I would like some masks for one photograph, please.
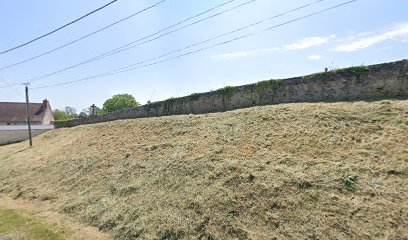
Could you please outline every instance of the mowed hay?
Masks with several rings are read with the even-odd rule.
[[[29,149],[25,143],[0,147],[0,192],[6,195],[43,202],[56,211],[113,234],[116,239],[348,239],[408,239],[408,101],[380,101],[376,102],[286,104],[245,109],[222,113],[118,121],[51,131],[34,139],[34,147]]]

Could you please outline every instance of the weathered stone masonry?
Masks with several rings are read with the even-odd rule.
[[[237,87],[227,87],[211,92],[201,93],[179,98],[172,98],[165,101],[156,102],[135,108],[103,115],[55,123],[56,128],[71,127],[79,125],[103,122],[121,119],[129,119],[172,115],[193,114],[199,114],[224,111],[255,106],[272,104],[302,102],[325,102],[367,100],[391,98],[408,98],[408,60],[396,62],[381,64],[364,67],[355,67],[320,73],[302,77],[298,77],[280,80],[270,80]]]

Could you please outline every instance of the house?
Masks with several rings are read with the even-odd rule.
[[[26,111],[26,103],[0,102],[0,145],[10,143],[26,140],[28,139],[28,131]],[[33,137],[50,130],[55,128],[53,127],[54,120],[52,110],[49,102],[46,98],[42,103],[30,103],[29,106],[31,122],[32,135]]]

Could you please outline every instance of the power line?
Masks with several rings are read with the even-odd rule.
[[[197,24],[218,16],[226,13],[249,4],[257,0],[250,0],[231,8],[209,16],[178,28],[168,32],[161,34],[155,38],[144,41],[138,44],[137,43],[148,38],[153,37],[162,32],[170,28],[181,24],[192,18],[189,18],[178,23],[174,24],[159,31],[131,42],[127,44],[120,47],[114,49],[98,56],[87,60],[86,63],[91,62],[119,53],[133,48],[142,45],[159,39],[170,34],[177,32],[186,28]],[[221,6],[225,5],[225,3],[213,8],[209,10],[213,10]],[[206,11],[193,17],[202,15],[210,11]],[[233,0],[226,3],[228,3],[236,0]]]
[[[5,90],[5,91],[10,98],[14,98],[12,97],[16,96],[16,94],[9,92]],[[0,77],[0,80],[6,84],[8,84],[4,79]],[[14,91],[14,88],[13,89]]]
[[[48,51],[42,53],[33,57],[14,63],[4,67],[0,68],[0,71],[7,69],[26,63],[44,56],[69,46],[87,38],[101,32],[110,28],[116,25],[132,18],[144,12],[153,8],[166,1],[168,0],[162,0],[148,7],[138,11],[124,18],[112,23],[96,31],[90,33],[84,36],[72,41],[67,43]]]
[[[120,47],[93,58],[89,60],[84,63],[85,64],[105,58],[109,56],[111,56],[121,52],[126,51],[145,44],[148,43],[152,42],[170,34],[177,32],[186,28],[197,24],[218,16],[244,6],[256,1],[257,0],[250,0],[234,7],[209,16],[205,18],[196,21],[165,33],[161,34],[158,36],[148,40],[142,42],[139,41],[146,39],[147,37],[142,38]],[[138,42],[140,42],[141,43],[136,44],[134,44]],[[325,0],[320,0],[323,1]]]
[[[11,48],[0,52],[0,55],[2,55],[28,45],[41,39],[46,37],[75,23],[101,10],[118,1],[119,0],[114,0],[84,15],[83,16],[72,21],[47,33],[33,39],[29,41]]]
[[[280,24],[275,25],[261,30],[247,34],[216,44],[196,50],[192,51],[159,61],[153,63],[147,64],[137,67],[124,70],[118,71],[118,69],[107,72],[100,74],[72,81],[63,82],[61,83],[43,86],[37,87],[31,89],[40,89],[53,87],[65,85],[79,82],[96,78],[119,74],[125,72],[132,71],[138,69],[155,65],[169,61],[173,60],[200,52],[236,41],[245,38],[277,28],[295,22],[326,12],[358,1],[359,0],[350,0],[352,1],[345,2],[341,4],[330,7],[322,10],[293,19]]]
[[[166,53],[159,56],[142,61],[135,64],[133,64],[119,69],[121,70],[138,65],[164,57],[175,53],[180,52],[199,45],[209,42],[228,35],[239,32],[244,30],[255,26],[266,22],[277,18],[294,12],[305,8],[316,4],[327,0],[319,0],[314,2],[313,2],[293,9],[273,16],[267,18],[256,22],[245,26],[226,33],[224,33],[197,43],[189,45],[185,47],[172,51]]]
[[[125,49],[124,48],[141,41],[155,36],[159,34],[160,35],[152,39],[147,40],[136,46],[138,46],[154,41],[172,33],[176,32],[204,21],[215,17],[228,12],[244,6],[257,0],[250,0],[236,6],[220,12],[186,25],[174,30],[160,34],[161,33],[169,29],[182,24],[190,20],[221,7],[229,3],[236,1],[237,0],[229,0],[212,8],[181,21],[164,28],[154,33],[138,39],[132,42],[104,53],[97,56],[81,62],[47,74],[37,77],[26,80],[22,82],[6,86],[0,86],[2,88],[20,84],[26,82],[32,82],[40,80],[60,73],[80,66],[84,65],[115,54],[129,49],[132,47]]]
[[[353,0],[348,2],[341,4],[310,14],[291,20],[259,31],[237,37],[230,40],[226,41],[203,48],[193,51],[188,52],[183,54],[153,63],[140,66],[141,67],[129,68],[158,58],[159,58],[165,55],[169,55],[169,54],[181,51],[181,49],[161,55],[161,56],[140,62],[129,66],[116,69],[106,73],[105,74],[113,75],[116,74],[131,71],[137,69],[154,65],[172,60],[179,58],[206,50],[219,46],[227,44],[245,38],[274,29],[275,28],[283,26],[293,22],[295,22],[321,13],[349,4],[359,0]]]
[[[9,93],[19,97],[24,96],[23,94],[19,92],[13,87],[10,88],[12,89],[14,93],[8,92]],[[9,84],[3,77],[0,77],[0,80],[6,84],[6,85]]]
[[[257,0],[250,0],[243,3],[228,9],[199,20],[176,29],[159,35],[156,37],[142,42],[136,45],[130,46],[134,44],[143,40],[152,37],[164,31],[163,29],[157,32],[149,35],[127,44],[113,50],[109,51],[87,60],[79,63],[59,70],[54,72],[43,75],[39,77],[33,78],[26,81],[27,82],[34,82],[66,71],[98,60],[105,58],[130,49],[139,46],[152,42],[170,34],[174,33],[186,28],[218,16],[234,10],[256,1]],[[218,6],[211,9],[213,10],[220,7],[225,5],[225,4],[237,0],[231,0]],[[173,27],[179,25],[178,23],[170,26]],[[165,27],[164,30],[171,28],[169,27]],[[203,15],[201,12],[199,16]],[[181,21],[185,23],[185,20]]]
[[[224,2],[203,12],[201,12],[191,17],[189,17],[183,20],[171,25],[159,30],[156,32],[148,35],[144,37],[138,39],[122,46],[114,49],[91,59],[95,59],[99,57],[114,53],[119,50],[125,48],[143,40],[153,37],[167,30],[182,24],[207,13],[217,9],[223,6],[233,2],[237,0],[230,0],[225,2]],[[210,16],[192,23],[184,26],[181,28],[177,30],[177,31],[185,28],[189,26],[197,24],[201,22],[217,16],[225,13],[230,11],[247,4],[255,1],[256,0],[253,0],[246,2],[237,6],[221,12]],[[172,33],[176,31],[174,30],[173,29]],[[166,34],[161,34],[164,35],[168,35],[168,33]]]
[[[177,50],[166,53],[157,57],[146,60],[143,61],[120,69],[120,70],[124,69],[147,62],[155,60],[169,55],[175,53],[188,49],[192,47],[200,45],[217,39],[237,32],[242,31],[249,28],[271,20],[291,13],[302,9],[316,4],[327,0],[319,0],[314,2],[313,2],[293,9],[273,16],[257,22],[248,25],[237,29],[217,36],[197,43],[188,46]],[[144,42],[140,43],[140,44],[123,49],[122,49],[118,51],[117,52],[123,51],[137,46],[141,44],[146,43]],[[105,55],[101,56],[104,57],[114,54],[115,52]],[[90,60],[95,60],[94,58]],[[152,39],[150,40],[154,40],[156,39]]]

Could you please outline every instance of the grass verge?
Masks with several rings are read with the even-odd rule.
[[[0,240],[2,236],[4,240],[5,239],[14,239],[47,240],[56,240],[65,239],[63,233],[44,223],[29,216],[15,210],[5,209],[0,209]]]
[[[221,113],[115,121],[55,130],[36,137],[32,148],[28,148],[26,142],[0,147],[0,193],[16,201],[33,202],[45,205],[52,211],[113,235],[118,239],[358,239],[408,239],[408,123],[408,100],[390,101],[365,102],[281,104],[272,106],[256,107]]]

